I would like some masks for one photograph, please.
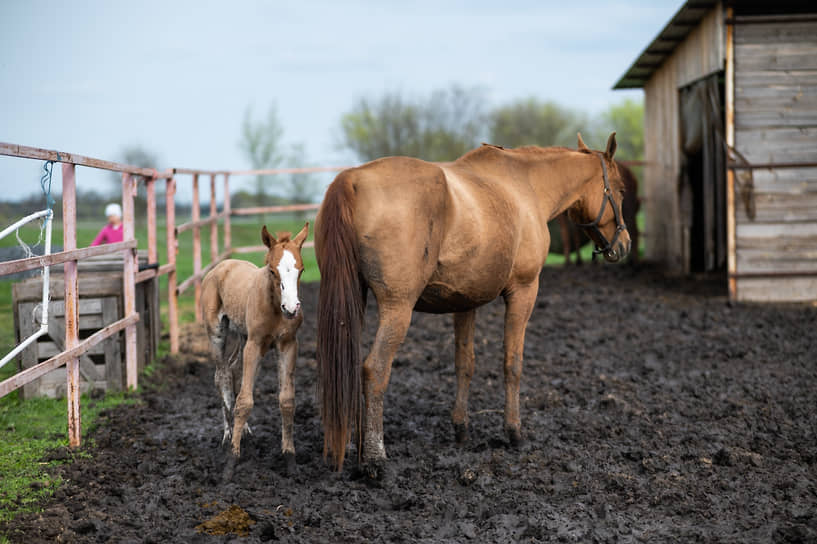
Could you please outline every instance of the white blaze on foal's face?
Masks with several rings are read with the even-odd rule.
[[[277,266],[277,270],[280,278],[281,288],[281,302],[282,310],[291,316],[295,314],[300,308],[300,304],[298,296],[298,280],[300,272],[296,265],[296,260],[293,254],[288,250],[284,250],[281,258]]]

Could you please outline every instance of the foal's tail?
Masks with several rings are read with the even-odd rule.
[[[348,179],[342,173],[328,188],[321,208],[320,219],[315,235],[317,256],[321,274],[318,308],[317,335],[317,358],[319,377],[319,392],[324,433],[324,457],[330,454],[338,471],[342,468],[346,449],[353,426],[357,431],[359,451],[361,436],[361,378],[360,339],[364,311],[363,290],[359,270],[359,250],[353,220],[354,191]]]

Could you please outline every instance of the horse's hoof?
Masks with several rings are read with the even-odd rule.
[[[380,482],[384,479],[386,471],[386,465],[385,460],[380,459],[366,462],[361,468],[366,478],[372,482]]]
[[[466,424],[462,423],[455,423],[454,426],[456,443],[459,445],[463,445],[467,442],[469,437],[468,428]]]
[[[222,484],[224,485],[229,483],[232,479],[235,469],[236,464],[238,459],[232,452],[228,452],[226,462],[222,474]]]
[[[296,460],[294,452],[285,452],[282,454],[284,459],[286,470],[287,475],[291,476],[295,475],[297,471],[297,467]]]
[[[519,449],[524,441],[520,430],[512,428],[506,428],[506,432],[509,442],[511,449]]]

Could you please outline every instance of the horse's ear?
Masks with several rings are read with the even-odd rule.
[[[309,229],[309,222],[306,222],[304,226],[298,234],[293,238],[293,242],[295,242],[299,247],[302,247],[308,235]]]
[[[613,157],[617,147],[616,139],[615,138],[616,133],[615,131],[610,134],[607,143],[605,153],[605,157],[610,161]]]
[[[583,152],[589,152],[591,151],[589,147],[585,144],[583,140],[580,131],[578,134],[577,132],[578,146],[578,151]]]
[[[274,236],[269,233],[265,224],[262,228],[262,241],[266,247],[271,248],[277,241]]]

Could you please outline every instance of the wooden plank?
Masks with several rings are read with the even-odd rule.
[[[116,295],[121,294],[122,284],[122,274],[110,273],[103,274],[85,274],[78,277],[80,298]],[[14,300],[21,301],[40,301],[42,297],[42,280],[37,277],[17,282],[13,286]],[[62,275],[52,275],[49,282],[52,299],[63,299],[64,281]]]
[[[790,70],[784,71],[776,70],[743,70],[735,76],[736,90],[754,87],[777,86],[791,87],[796,85],[811,86],[817,85],[817,68],[807,69],[804,67],[801,69]]]
[[[817,223],[817,186],[809,193],[779,193],[755,192],[754,196],[755,208],[756,213],[754,219],[749,219],[742,201],[739,200],[736,212],[736,219],[738,224],[751,223],[781,223],[811,221]]]
[[[107,389],[113,391],[123,391],[124,385],[122,367],[122,363],[120,352],[121,335],[115,335],[103,341],[101,345],[104,353],[105,361],[105,374]],[[102,312],[102,319],[105,324],[116,322],[120,315],[117,297],[107,297],[103,299]]]
[[[806,162],[817,162],[817,127],[806,127],[804,128],[782,128],[740,129],[736,130],[736,141],[735,148],[743,154],[750,163]]]
[[[138,322],[139,318],[138,314],[134,314],[111,324],[93,335],[79,342],[79,344],[67,351],[33,367],[25,370],[5,380],[0,383],[0,397],[4,396],[25,384],[37,379],[51,371],[64,365],[70,359],[78,357],[100,342],[122,330],[128,326]]]
[[[755,169],[752,171],[755,190],[759,192],[767,192],[797,194],[805,194],[817,191],[817,168],[810,168],[774,169]]]
[[[103,254],[128,248],[135,248],[137,243],[135,240],[127,242],[121,242],[77,249],[70,249],[58,253],[15,260],[0,263],[0,276],[54,265],[85,258],[89,256]]]
[[[64,337],[65,339],[65,329],[61,321],[57,319],[53,319],[49,318],[48,323],[48,334],[59,353],[65,350]],[[89,357],[87,353],[79,356],[79,370],[81,375],[88,381],[102,380],[102,376],[97,374],[95,366]]]
[[[52,340],[50,337],[45,340],[38,342],[38,357],[40,361],[54,356],[62,352],[63,348],[56,345]],[[95,356],[104,356],[104,349],[102,346],[98,345],[89,349],[88,355]]]
[[[812,222],[798,223],[782,223],[764,224],[755,222],[739,225],[737,228],[737,236],[739,240],[760,239],[793,240],[791,241],[806,241],[810,239],[817,239],[817,223]]]
[[[737,25],[734,36],[736,46],[740,45],[788,43],[796,43],[805,42],[817,46],[817,23],[813,21],[801,22],[788,21],[784,22]]]
[[[770,279],[754,278],[738,278],[738,287],[737,292],[739,301],[772,302],[782,301],[789,302],[801,301],[801,302],[817,300],[817,277],[805,277],[803,278]]]
[[[80,314],[100,314],[102,311],[102,298],[82,298],[79,302],[79,310]],[[54,316],[63,317],[65,314],[65,308],[64,301],[60,300],[52,300],[49,305],[49,314]]]
[[[810,273],[817,273],[817,246],[813,246],[810,250],[799,252],[792,252],[776,247],[770,247],[763,249],[742,249],[738,252],[737,269],[737,274],[766,272],[785,273],[795,272]]]
[[[748,70],[753,71],[759,70],[780,71],[795,70],[814,67],[815,57],[817,53],[817,47],[800,47],[789,44],[754,44],[736,47],[735,60],[736,71]]]
[[[4,155],[18,157],[52,161],[120,172],[126,172],[146,177],[153,177],[162,179],[172,176],[172,171],[159,172],[154,169],[144,168],[112,162],[60,151],[50,150],[14,144],[0,142],[0,155]]]

